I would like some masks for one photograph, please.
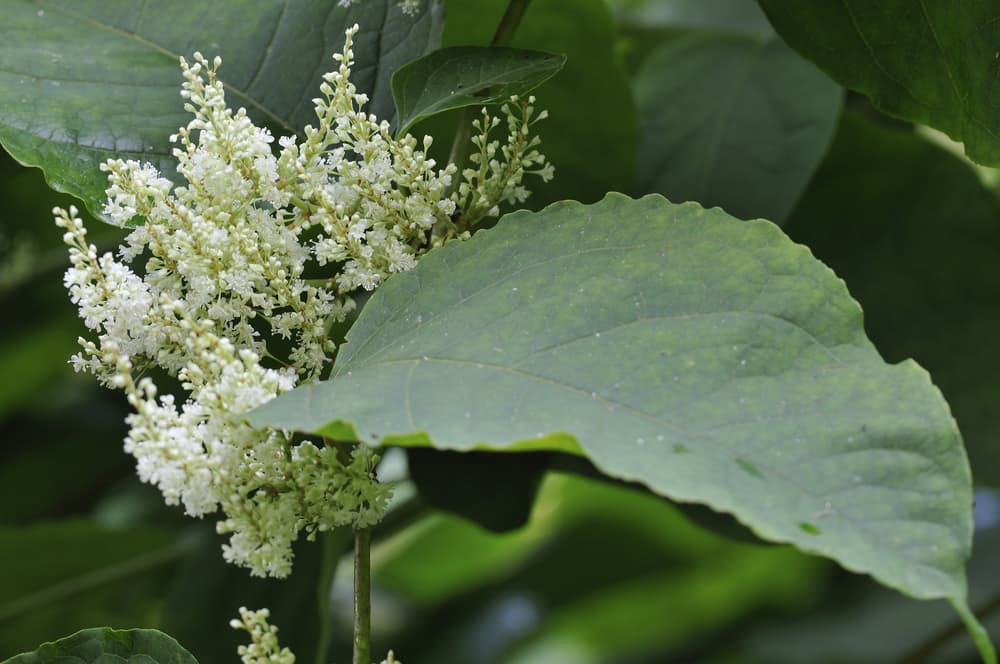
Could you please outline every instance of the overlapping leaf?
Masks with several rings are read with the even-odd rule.
[[[335,68],[331,55],[342,47],[345,28],[358,22],[362,30],[356,38],[355,84],[372,98],[368,109],[383,119],[394,119],[389,77],[395,68],[437,47],[442,27],[442,10],[437,0],[426,0],[414,16],[403,14],[395,0],[368,0],[346,9],[333,2],[274,3],[261,0],[246,0],[200,5],[181,3],[136,4],[127,0],[9,0],[3,5],[4,39],[0,41],[0,144],[23,164],[44,168],[51,186],[81,198],[92,212],[99,213],[106,179],[96,166],[112,156],[150,161],[168,175],[172,173],[169,136],[188,120],[179,95],[181,79],[177,59],[197,51],[225,59],[219,78],[225,82],[232,107],[244,106],[257,121],[269,124],[276,133],[291,135],[314,119],[312,98],[317,97],[321,73]]]
[[[559,71],[565,63],[566,57],[551,53],[521,49],[477,47],[453,47],[436,51],[399,68],[392,77],[392,88],[398,114],[397,133],[406,133],[414,123],[441,112],[469,106],[503,102],[513,95],[523,96]]]
[[[813,61],[845,87],[863,92],[878,108],[890,114],[936,127],[964,144],[969,157],[989,165],[1000,165],[1000,115],[996,113],[1000,64],[1000,7],[992,0],[970,0],[960,3],[917,0],[881,0],[829,2],[802,2],[795,0],[758,0],[775,28],[788,44]]]
[[[964,610],[965,590],[963,564],[969,553],[971,492],[969,470],[957,429],[940,394],[916,363],[887,365],[864,335],[860,308],[833,273],[767,221],[739,222],[718,209],[672,204],[655,195],[636,201],[612,194],[596,205],[561,203],[539,212],[509,214],[496,229],[429,255],[414,271],[391,279],[370,301],[349,336],[332,380],[300,388],[251,413],[251,422],[393,444],[430,445],[443,449],[558,450],[582,453],[607,475],[641,482],[662,495],[732,513],[762,537],[820,553],[918,598],[948,598]]]

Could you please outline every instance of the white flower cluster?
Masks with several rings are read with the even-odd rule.
[[[243,606],[239,608],[240,619],[234,619],[230,621],[230,626],[235,629],[247,631],[251,638],[251,644],[238,646],[238,652],[244,664],[294,664],[296,657],[288,648],[280,648],[277,636],[278,628],[269,624],[268,619],[270,615],[269,610],[265,608],[258,611],[252,611]]]
[[[514,95],[501,109],[507,120],[507,137],[502,147],[499,140],[491,140],[491,131],[502,123],[498,117],[490,117],[485,108],[482,109],[482,117],[473,121],[473,126],[479,133],[471,138],[477,150],[470,155],[470,160],[475,167],[462,170],[463,179],[457,190],[465,223],[487,216],[498,216],[500,203],[519,204],[528,199],[530,193],[521,183],[526,172],[540,176],[545,183],[554,177],[554,168],[536,148],[541,142],[540,137],[530,134],[531,125],[548,117],[548,112],[543,110],[533,117],[535,97],[529,97],[526,104]],[[503,159],[498,159],[498,149]]]
[[[350,83],[355,26],[348,30],[337,70],[324,76],[321,98],[314,100],[319,122],[304,129],[304,141],[283,137],[275,156],[269,131],[254,125],[242,108],[235,112],[226,107],[223,84],[217,79],[218,58],[211,64],[197,53],[194,65],[182,60],[184,106],[195,117],[173,137],[178,172],[188,184],[175,187],[150,165],[113,159],[103,166],[110,178],[105,213],[121,226],[140,221],[116,256],[96,253],[75,210],[55,210],[57,224],[64,228],[72,264],[64,279],[87,327],[96,334],[72,360],[76,369],[94,373],[104,385],[124,390],[133,409],[124,448],[136,458],[140,479],[158,486],[168,504],[182,504],[189,515],[200,516],[222,509],[218,531],[231,534],[223,556],[257,575],[284,577],[291,569],[291,544],[302,530],[308,535],[342,526],[365,527],[379,522],[391,491],[373,477],[378,457],[368,446],[301,441],[288,432],[253,429],[238,417],[302,382],[317,381],[328,370],[336,346],[328,331],[353,309],[352,291],[376,288],[389,274],[413,268],[419,255],[451,238],[467,236],[452,219],[461,205],[464,228],[506,201],[523,201],[522,176],[533,168],[546,178],[552,173],[528,136],[532,109],[517,99],[504,111],[511,131],[506,145],[488,141],[488,130],[500,121],[484,118],[477,141],[479,170],[469,169],[450,196],[455,165],[440,168],[426,155],[431,139],[393,138],[388,124],[362,111],[367,99]],[[186,395],[158,394],[151,371],[177,378]]]

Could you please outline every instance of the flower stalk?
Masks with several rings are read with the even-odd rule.
[[[356,528],[355,533],[354,581],[353,655],[352,664],[371,664],[371,644],[370,640],[371,622],[371,570],[370,555],[371,533],[370,528]]]

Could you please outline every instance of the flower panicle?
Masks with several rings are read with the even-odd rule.
[[[101,166],[109,178],[103,216],[130,231],[117,252],[98,252],[75,208],[53,211],[71,256],[64,282],[89,332],[71,361],[76,370],[93,373],[104,386],[123,391],[131,407],[124,449],[135,458],[140,479],[159,488],[166,502],[198,518],[221,511],[216,530],[229,535],[222,556],[260,576],[286,577],[292,567],[292,543],[303,531],[308,538],[337,527],[375,525],[385,512],[392,489],[374,477],[378,456],[371,447],[295,437],[288,431],[252,428],[241,415],[298,385],[316,381],[328,372],[337,347],[329,332],[355,309],[354,292],[374,289],[393,273],[409,270],[431,247],[468,236],[468,226],[484,216],[498,214],[499,205],[523,202],[528,194],[521,181],[526,173],[551,178],[551,166],[539,152],[530,128],[546,114],[534,112],[534,99],[511,99],[496,118],[485,114],[477,126],[475,166],[460,174],[454,164],[439,165],[428,154],[431,138],[393,137],[388,123],[365,111],[369,98],[352,84],[356,25],[348,29],[333,71],[323,76],[314,123],[300,137],[275,138],[240,109],[227,106],[220,57],[181,59],[183,103],[192,118],[171,137],[180,185],[175,186],[152,165],[114,158]],[[173,377],[183,389],[178,395],[159,392],[152,369]],[[506,139],[489,134],[502,124],[506,121]],[[459,230],[451,220],[459,212],[468,225]]]

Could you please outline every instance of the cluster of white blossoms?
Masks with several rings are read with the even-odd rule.
[[[431,138],[393,137],[388,124],[363,111],[367,98],[350,83],[355,26],[348,30],[337,70],[325,75],[315,106],[318,122],[304,128],[304,139],[281,137],[277,156],[268,130],[254,125],[242,108],[235,112],[226,107],[223,84],[215,76],[221,60],[210,63],[198,53],[193,64],[181,60],[185,106],[194,119],[171,138],[184,186],[174,186],[151,165],[115,159],[104,164],[110,183],[105,214],[121,226],[138,223],[116,255],[98,254],[75,210],[54,210],[72,259],[65,281],[87,327],[96,334],[72,360],[76,369],[94,373],[104,385],[123,390],[133,408],[124,448],[136,458],[140,479],[158,486],[168,504],[180,504],[193,517],[222,511],[218,532],[231,534],[223,556],[260,576],[284,577],[291,571],[292,543],[303,530],[309,536],[341,526],[366,527],[380,521],[391,492],[373,476],[379,456],[366,445],[304,440],[284,431],[251,429],[239,416],[301,383],[318,380],[328,371],[336,348],[329,331],[356,306],[350,295],[358,289],[372,290],[391,274],[412,268],[420,254],[451,239],[467,237],[469,226],[483,216],[498,214],[499,203],[524,201],[523,175],[528,172],[551,178],[551,169],[528,136],[533,112],[529,101],[513,100],[503,109],[510,135],[502,147],[489,133],[500,122],[485,115],[475,141],[478,166],[459,175],[454,164],[439,168],[427,154]],[[154,376],[176,378],[184,395],[159,394]]]

